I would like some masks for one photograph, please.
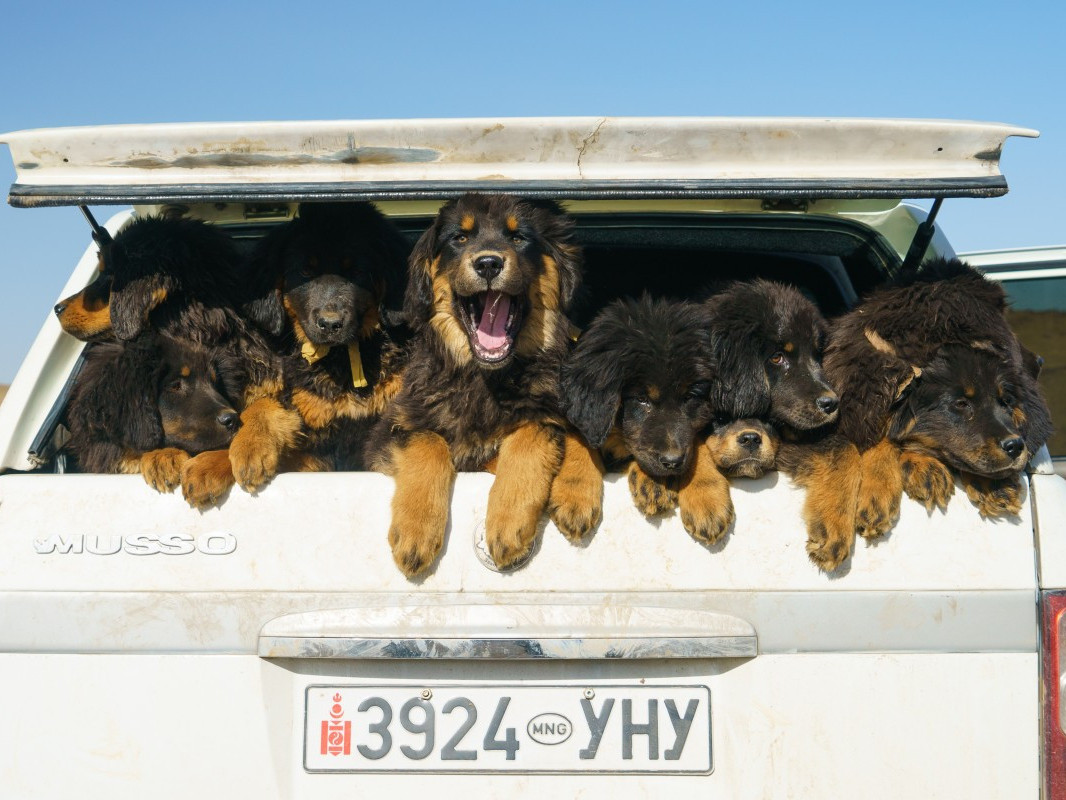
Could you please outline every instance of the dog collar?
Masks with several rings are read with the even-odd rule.
[[[352,380],[354,388],[365,388],[368,384],[363,368],[358,342],[350,342],[347,347]],[[332,350],[330,345],[317,345],[307,340],[301,347],[301,355],[308,364],[313,364],[325,357]]]

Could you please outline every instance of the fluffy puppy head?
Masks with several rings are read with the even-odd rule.
[[[707,445],[719,470],[729,477],[757,478],[774,468],[779,442],[778,434],[769,423],[757,419],[750,418],[738,420],[715,420],[712,425],[712,431],[707,440]]]
[[[407,321],[415,330],[429,326],[452,361],[490,370],[506,367],[516,356],[529,357],[565,346],[568,324],[565,316],[580,283],[581,253],[571,239],[573,223],[557,204],[547,201],[530,201],[507,195],[468,194],[443,205],[435,221],[416,244],[410,260],[410,277],[403,305]]]
[[[279,335],[290,326],[299,342],[320,345],[344,344],[368,337],[381,323],[381,309],[396,309],[400,304],[405,277],[408,247],[401,233],[371,203],[301,203],[297,216],[261,241],[249,264],[251,297],[243,308],[255,323],[274,335]]]
[[[717,412],[728,418],[762,417],[797,430],[813,430],[836,420],[839,400],[822,373],[821,358],[826,338],[826,324],[817,308],[795,288],[763,280],[733,284],[705,302],[715,331],[719,378],[714,385],[711,398]]]
[[[169,217],[146,217],[133,220],[109,242],[99,246],[99,276],[86,288],[60,301],[54,308],[63,330],[86,342],[113,338],[128,341],[141,334],[149,325],[156,330],[178,327],[190,316],[196,317],[190,322],[208,338],[222,338],[229,320],[224,310],[235,294],[235,272],[239,258],[231,238],[220,229],[198,220]]]
[[[1027,417],[1018,388],[1025,377],[997,354],[961,345],[949,345],[941,348],[934,359],[921,372],[893,414],[888,437],[908,449],[931,455],[962,471],[990,478],[1006,477],[1022,470],[1032,454],[1025,437]]]
[[[209,351],[186,342],[165,338],[159,344],[160,358],[155,372],[156,394],[164,445],[181,449],[189,453],[195,453],[227,447],[240,425],[239,415],[222,391],[222,383],[215,360]]]
[[[561,390],[568,418],[594,447],[601,448],[615,425],[626,447],[646,473],[660,477],[675,477],[687,471],[699,434],[710,421],[711,411],[708,395],[714,374],[712,339],[705,310],[695,304],[643,299],[619,300],[602,309],[581,337],[562,370]]]

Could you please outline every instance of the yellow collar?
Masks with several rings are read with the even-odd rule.
[[[368,385],[363,368],[358,342],[351,342],[347,346],[353,386],[357,388],[362,388]],[[325,357],[330,352],[331,346],[327,345],[317,345],[307,340],[301,347],[301,355],[309,364],[313,364]]]

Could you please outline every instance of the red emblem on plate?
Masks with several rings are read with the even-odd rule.
[[[341,754],[349,755],[351,751],[351,721],[343,719],[344,711],[341,704],[342,696],[338,693],[333,696],[333,702],[329,712],[330,719],[321,721],[321,746],[320,753],[324,755],[328,754],[336,756]]]

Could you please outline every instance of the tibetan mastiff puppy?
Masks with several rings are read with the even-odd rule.
[[[822,513],[809,519],[808,553],[824,570],[833,571],[850,553],[856,533],[873,540],[889,531],[897,518],[904,490],[928,508],[945,507],[955,487],[951,469],[957,470],[971,500],[988,517],[1020,510],[1020,472],[1034,452],[1045,443],[1051,431],[1049,412],[1035,379],[1035,357],[1022,348],[1005,320],[1006,298],[1002,289],[959,260],[938,259],[880,289],[833,324],[824,362],[827,375],[841,395],[841,416],[834,439],[804,463],[811,477],[809,496]]]
[[[774,428],[770,423],[757,419],[728,420],[719,418],[712,421],[711,428],[706,444],[715,464],[721,473],[731,478],[758,478],[775,468],[777,454],[780,444],[780,440]]]
[[[626,465],[631,496],[644,515],[663,514],[679,504],[683,525],[695,539],[709,543],[719,540],[734,520],[727,479],[717,470],[710,452],[703,445],[713,416],[709,397],[716,374],[710,320],[705,308],[695,303],[652,300],[645,296],[638,300],[625,299],[612,302],[594,318],[562,368],[562,393],[568,418],[594,448],[599,449],[609,466]]]
[[[171,491],[180,481],[183,467],[194,454],[227,447],[240,425],[240,417],[226,393],[239,389],[240,380],[227,373],[225,361],[195,343],[147,332],[129,342],[104,342],[88,346],[66,410],[66,422],[71,434],[66,446],[83,472],[139,474],[158,491]]]
[[[262,483],[262,464],[278,460],[277,452],[296,438],[300,423],[294,412],[286,412],[273,399],[281,387],[281,365],[263,336],[237,311],[247,292],[241,269],[242,259],[231,237],[221,229],[199,220],[168,216],[136,218],[111,239],[98,237],[100,274],[88,287],[57,304],[54,310],[64,330],[85,341],[131,341],[146,333],[159,333],[214,352],[213,357],[224,358],[245,381],[232,395],[243,421],[232,444],[234,450],[210,450],[185,462],[181,481],[185,497],[193,506],[204,507],[218,501],[235,481],[230,457],[235,454],[237,475],[253,475],[241,483],[252,490]],[[273,443],[269,449],[248,445],[247,439],[255,445],[269,439]]]
[[[810,461],[813,454],[840,449],[834,430],[839,415],[840,399],[823,370],[822,361],[829,328],[817,307],[796,288],[764,280],[732,284],[706,300],[716,338],[719,378],[712,386],[711,400],[717,417],[732,420],[758,419],[768,422],[781,441],[774,464],[808,489],[804,511],[809,531],[822,531],[825,516],[845,514],[831,504],[819,504],[820,496],[808,488],[824,474],[822,469]],[[845,483],[857,479],[857,468],[852,476],[842,472],[838,479]],[[840,465],[833,463],[825,469],[834,472]],[[809,543],[808,550],[818,560]]]
[[[405,334],[402,326],[386,324],[400,311],[406,279],[407,259],[410,248],[402,233],[369,202],[347,203],[302,203],[295,218],[264,238],[249,263],[253,299],[243,307],[250,318],[271,336],[283,358],[284,386],[278,400],[299,413],[301,433],[279,460],[262,465],[262,475],[238,472],[238,479],[256,483],[270,476],[275,468],[293,469],[348,470],[362,469],[362,451],[370,425],[361,421],[378,416],[400,385]],[[269,430],[264,449],[271,447]]]
[[[589,451],[567,430],[559,399],[559,370],[568,348],[568,308],[580,283],[581,250],[572,242],[572,221],[555,203],[525,200],[505,195],[468,194],[445,204],[413,250],[404,304],[406,317],[415,332],[401,388],[376,428],[367,452],[371,467],[396,477],[389,541],[396,564],[409,577],[429,569],[442,548],[456,471],[492,470],[496,477],[488,498],[486,541],[491,558],[502,568],[516,564],[530,552],[544,508],[567,536],[578,537],[597,522],[602,495],[602,476]]]

